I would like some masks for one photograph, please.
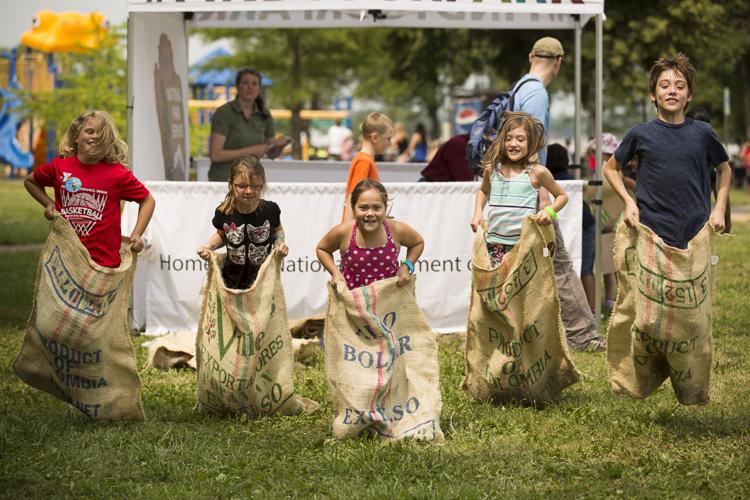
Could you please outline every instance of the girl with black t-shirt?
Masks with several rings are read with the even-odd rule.
[[[207,260],[210,252],[226,244],[227,254],[222,273],[226,288],[234,289],[249,289],[256,279],[259,268],[274,246],[282,256],[288,255],[288,248],[284,240],[284,232],[280,220],[280,208],[276,203],[261,199],[266,187],[266,178],[264,169],[257,156],[251,155],[236,160],[232,165],[229,178],[229,190],[224,201],[215,211],[212,223],[216,230],[207,243],[198,248],[197,254]]]

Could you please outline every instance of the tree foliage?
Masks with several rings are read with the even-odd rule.
[[[81,113],[87,110],[104,110],[112,116],[122,137],[126,135],[126,80],[127,66],[125,56],[125,36],[123,27],[110,27],[99,50],[87,54],[69,53],[58,53],[54,57],[58,70],[58,87],[50,91],[29,91],[22,88],[18,93],[22,103],[19,112],[28,117],[32,116],[41,121],[44,126],[56,130],[59,140],[73,120]]]

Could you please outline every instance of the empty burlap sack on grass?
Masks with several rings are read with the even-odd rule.
[[[467,330],[466,355],[467,371],[462,387],[478,399],[500,402],[515,401],[531,404],[542,404],[556,397],[562,390],[580,379],[566,346],[565,331],[560,318],[560,308],[555,281],[553,263],[555,235],[553,225],[539,226],[535,217],[528,217],[523,221],[521,236],[514,248],[497,268],[490,268],[483,227],[477,231],[472,250],[472,287]]]
[[[196,341],[197,375],[197,410],[204,413],[262,415],[294,415],[315,409],[318,404],[295,393],[293,379],[294,362],[285,299],[281,283],[281,256],[274,250],[263,263],[251,288],[243,291],[225,288],[221,272],[226,254],[211,253]]]
[[[440,427],[441,397],[439,390],[439,372],[436,338],[416,303],[414,276],[408,285],[401,287],[397,285],[398,278],[393,277],[350,291],[342,283],[336,288],[329,284],[329,299],[324,332],[326,369],[334,407],[333,433],[338,438],[353,437],[365,430],[383,437],[396,439],[409,437],[426,440],[443,441],[443,434]]]
[[[189,368],[196,369],[195,351],[196,345],[196,333],[192,331],[171,332],[154,340],[142,345],[148,348],[147,361],[146,367],[167,371],[171,369],[184,368]]]
[[[618,294],[608,329],[608,348],[607,355],[610,383],[613,391],[637,398],[646,398],[669,377],[678,400],[684,405],[708,403],[709,399],[709,385],[713,346],[711,330],[712,300],[716,260],[713,245],[715,231],[707,224],[689,243],[687,249],[679,249],[668,246],[649,228],[641,224],[633,229],[622,223],[617,231],[615,246],[615,261],[618,277]]]
[[[56,214],[41,255],[37,273],[32,311],[21,350],[14,364],[14,371],[24,382],[69,403],[91,418],[111,420],[144,420],[141,398],[141,382],[136,370],[136,359],[129,332],[128,315],[136,259],[128,244],[121,247],[122,263],[116,270],[102,267],[93,262],[72,227],[61,215]]]

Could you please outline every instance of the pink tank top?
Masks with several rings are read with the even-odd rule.
[[[375,281],[391,277],[396,275],[399,267],[398,258],[398,250],[392,238],[390,226],[385,219],[383,223],[387,237],[387,241],[385,245],[373,248],[360,248],[356,242],[357,225],[354,221],[351,237],[348,248],[344,253],[341,265],[343,275],[346,280],[348,288],[352,289],[368,285]]]

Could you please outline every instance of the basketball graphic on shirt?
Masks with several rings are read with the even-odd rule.
[[[61,202],[61,212],[69,222],[79,236],[83,237],[88,236],[91,231],[102,218],[108,195],[106,191],[78,186],[78,188],[74,193],[66,189],[60,190]],[[65,183],[69,182],[76,177],[66,177]]]

